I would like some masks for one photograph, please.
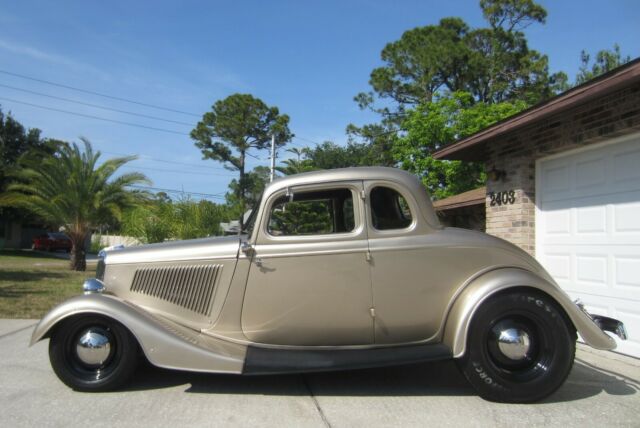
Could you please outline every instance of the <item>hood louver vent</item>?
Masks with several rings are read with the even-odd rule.
[[[203,315],[208,315],[215,286],[222,270],[222,265],[203,265],[199,266],[175,266],[142,268],[136,269],[130,291],[143,294],[161,299]]]

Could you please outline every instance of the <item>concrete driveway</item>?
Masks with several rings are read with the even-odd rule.
[[[487,402],[477,397],[451,362],[323,374],[257,377],[245,377],[174,372],[147,367],[140,369],[129,388],[121,392],[96,394],[76,393],[58,381],[50,367],[47,355],[47,340],[27,348],[35,320],[0,320],[0,424],[7,427],[26,426],[171,426],[319,427],[388,426],[496,426],[500,427],[535,426],[585,427],[640,426],[640,361],[613,353],[595,352],[580,346],[574,368],[565,385],[551,397],[541,403],[526,405],[508,405]]]

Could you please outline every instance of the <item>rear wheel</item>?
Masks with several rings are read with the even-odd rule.
[[[460,368],[469,381],[483,398],[493,401],[512,402],[530,402],[537,401],[551,394],[564,382],[570,371],[574,362],[576,334],[563,312],[551,298],[544,294],[531,290],[524,289],[506,293],[493,297],[479,308],[473,318],[468,337],[466,355],[457,362]]]
[[[123,325],[112,319],[103,316],[93,315],[77,316],[66,321],[55,330],[50,340],[49,347],[49,353],[51,364],[57,376],[67,385],[73,389],[81,391],[94,392],[114,390],[126,383],[134,373],[138,359],[138,346],[136,340]]]

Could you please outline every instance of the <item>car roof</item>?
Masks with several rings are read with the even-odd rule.
[[[387,180],[405,184],[418,181],[415,176],[401,169],[386,167],[351,167],[335,169],[312,171],[278,178],[264,190],[270,193],[284,188],[320,182],[363,180]]]
[[[383,167],[351,167],[336,169],[315,171],[282,177],[275,180],[266,187],[262,198],[267,198],[272,194],[287,188],[292,187],[310,184],[349,181],[378,181],[376,180],[392,182],[399,184],[407,188],[416,200],[423,215],[429,224],[436,227],[441,226],[434,211],[430,196],[421,182],[415,175],[397,168]]]

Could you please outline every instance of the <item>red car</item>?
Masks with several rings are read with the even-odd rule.
[[[32,248],[34,250],[43,250],[50,251],[63,250],[70,253],[72,247],[72,243],[70,239],[63,233],[57,232],[50,232],[45,234],[40,235],[33,239]]]

